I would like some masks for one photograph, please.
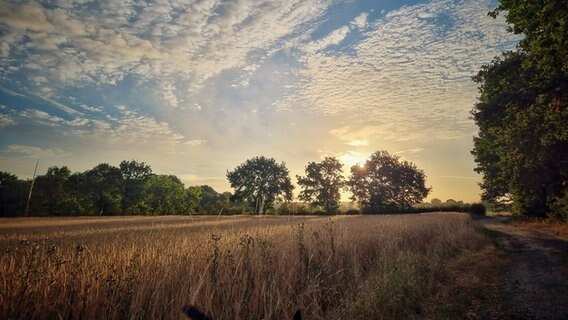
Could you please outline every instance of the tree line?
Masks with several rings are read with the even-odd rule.
[[[249,159],[227,173],[227,178],[234,192],[219,193],[207,185],[186,187],[176,175],[155,174],[148,164],[134,160],[121,162],[118,166],[102,163],[89,170],[74,173],[66,166],[48,168],[47,173],[36,177],[31,188],[32,179],[23,180],[12,174],[0,171],[0,216],[47,215],[125,215],[134,214],[155,215],[188,214],[228,214],[243,213],[262,214],[273,212],[276,204],[293,201],[294,186],[284,162],[279,163],[273,158],[261,156]],[[343,165],[337,158],[327,157],[320,162],[309,162],[305,169],[305,175],[296,177],[301,190],[297,199],[327,214],[338,213],[342,189],[352,192],[351,199],[356,202],[364,213],[389,213],[411,211],[413,205],[422,201],[432,189],[425,185],[426,175],[412,163],[383,151],[372,154],[365,164],[351,167],[351,176],[347,180],[343,174]],[[32,193],[27,207],[30,188]]]

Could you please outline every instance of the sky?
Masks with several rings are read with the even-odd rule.
[[[469,115],[479,92],[471,77],[503,51],[514,49],[520,38],[506,32],[504,18],[492,19],[486,13],[498,6],[495,0],[326,0],[203,0],[109,1],[80,0],[0,1],[0,169],[29,179],[39,158],[38,174],[44,174],[48,167],[67,165],[73,171],[85,171],[102,162],[117,165],[124,159],[149,163],[156,174],[176,174],[187,186],[208,184],[218,191],[231,191],[225,173],[251,157],[263,155],[286,163],[294,183],[309,161],[319,161],[328,156],[338,157],[344,164],[345,177],[353,164],[363,162],[372,153],[382,149],[414,163],[426,173],[431,198],[479,201],[481,177],[473,171],[475,164],[470,153],[477,130]]]

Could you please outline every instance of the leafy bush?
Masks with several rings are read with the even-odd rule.
[[[568,221],[568,192],[567,190],[562,197],[556,197],[550,206],[552,211],[551,213],[551,217],[565,221]]]
[[[484,204],[480,203],[476,203],[471,205],[469,211],[472,215],[477,216],[486,216],[486,208]]]
[[[361,214],[361,211],[358,209],[349,209],[344,213],[347,215],[357,215]]]

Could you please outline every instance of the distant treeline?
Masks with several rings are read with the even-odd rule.
[[[126,215],[133,214],[156,215],[203,213],[217,213],[234,214],[241,209],[242,204],[231,201],[232,193],[217,193],[210,185],[185,187],[179,178],[174,175],[153,174],[151,167],[143,162],[133,161],[123,161],[116,167],[106,163],[102,163],[87,171],[72,173],[68,167],[50,167],[46,174],[37,176],[34,182],[27,215],[32,216],[51,215],[55,216],[74,215]],[[32,179],[23,180],[12,174],[0,171],[0,216],[25,216],[27,203]]]
[[[427,205],[416,206],[427,196],[431,189],[425,186],[425,174],[414,165],[384,151],[373,153],[365,165],[356,165],[351,168],[351,177],[345,179],[342,174],[342,165],[336,158],[328,157],[319,163],[311,162],[306,166],[306,176],[297,176],[301,191],[298,197],[301,202],[293,202],[293,187],[285,163],[277,163],[273,158],[253,157],[226,174],[235,193],[227,192],[219,193],[207,185],[186,187],[176,175],[155,174],[149,165],[134,160],[121,162],[118,167],[105,163],[99,164],[89,170],[74,173],[66,166],[48,168],[47,173],[32,179],[23,180],[12,174],[0,171],[0,216],[31,216],[136,215],[211,214],[219,215],[242,214],[310,214],[411,213],[431,211],[457,211],[468,212],[472,210],[472,205],[454,202],[442,205],[440,201]],[[352,191],[352,202],[349,206],[340,202],[340,189]]]

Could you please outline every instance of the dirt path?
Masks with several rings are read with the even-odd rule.
[[[505,223],[506,219],[495,218],[481,220],[482,225],[488,229],[497,232],[501,235],[499,239],[502,244],[512,255],[512,265],[505,278],[503,286],[503,304],[506,311],[505,319],[568,319],[568,238],[556,235],[529,227],[517,226]]]

